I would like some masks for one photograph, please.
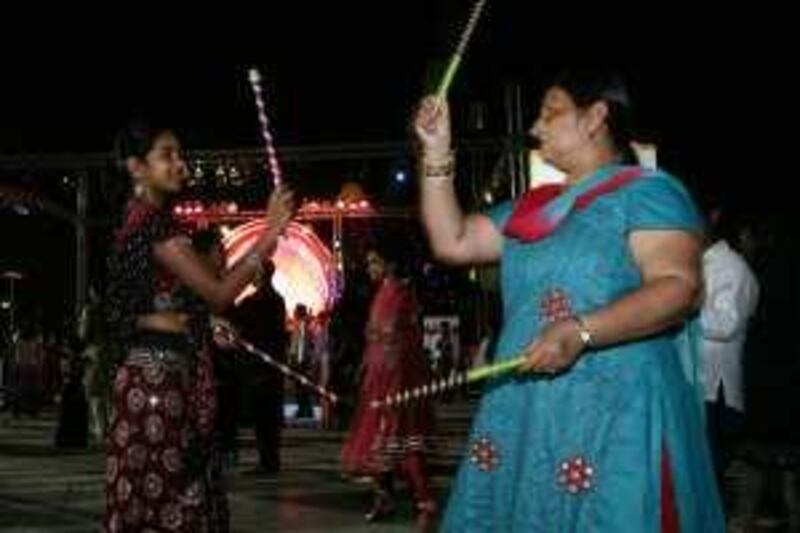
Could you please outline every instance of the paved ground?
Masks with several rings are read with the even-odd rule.
[[[269,477],[253,474],[256,460],[252,433],[245,430],[241,436],[243,450],[237,468],[229,475],[233,532],[289,531],[300,532],[372,531],[377,532],[413,531],[414,517],[410,502],[401,506],[396,516],[385,524],[374,526],[365,524],[362,516],[370,501],[368,487],[346,482],[339,477],[338,454],[343,436],[341,432],[295,427],[285,429],[283,453],[284,469],[280,475]],[[64,533],[96,531],[103,507],[102,479],[104,462],[101,448],[95,445],[88,451],[67,452],[52,447],[55,422],[53,413],[45,413],[38,419],[23,418],[15,420],[5,413],[0,415],[0,531]],[[438,493],[443,499],[467,430],[472,410],[470,403],[443,407],[439,441],[431,466]]]
[[[413,511],[407,502],[390,522],[376,526],[366,525],[361,517],[370,500],[366,487],[345,482],[339,476],[337,458],[343,436],[341,432],[295,427],[284,432],[284,471],[276,477],[258,476],[251,472],[256,463],[252,434],[245,431],[242,436],[243,452],[238,466],[229,476],[233,532],[289,531],[296,532],[390,532],[413,531]],[[23,418],[15,421],[6,413],[0,414],[0,532],[84,533],[96,530],[103,505],[102,480],[103,452],[97,445],[87,451],[67,452],[54,449],[52,443],[55,422],[53,414],[45,412],[39,419]],[[797,477],[787,475],[780,468],[766,478],[756,469],[739,460],[728,472],[728,487],[739,496],[731,531],[754,533],[800,531],[798,516]],[[437,493],[443,501],[465,438],[474,405],[465,401],[441,407],[437,452],[430,458]],[[794,523],[754,519],[763,514],[764,501],[769,499],[769,487],[774,487],[782,506],[787,504]]]

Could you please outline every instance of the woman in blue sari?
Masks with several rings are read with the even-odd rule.
[[[455,171],[448,106],[429,98],[423,101],[414,122],[421,148],[421,209],[432,248],[440,259],[452,264],[501,263],[504,322],[496,353],[497,360],[527,354],[522,374],[491,383],[478,409],[464,460],[457,476],[443,524],[444,532],[665,532],[715,533],[724,531],[724,522],[705,439],[700,398],[695,382],[693,316],[701,289],[700,265],[702,222],[689,195],[676,179],[662,172],[624,165],[630,140],[630,104],[624,84],[611,73],[583,70],[560,74],[547,92],[531,134],[539,140],[544,158],[566,174],[566,185],[538,187],[514,202],[503,203],[484,214],[463,215],[452,184]]]

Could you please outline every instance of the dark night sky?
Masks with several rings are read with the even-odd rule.
[[[403,139],[409,110],[421,93],[427,70],[433,62],[445,58],[471,3],[464,0],[404,0],[371,2],[273,2],[262,12],[221,13],[212,25],[147,12],[122,24],[89,24],[88,28],[60,25],[41,52],[7,55],[0,95],[0,153],[107,150],[114,131],[138,110],[165,115],[188,132],[186,143],[194,147],[257,145],[258,137],[251,97],[244,73],[252,63],[261,67],[266,77],[270,109],[280,145]],[[724,14],[705,16],[673,5],[593,10],[548,7],[537,2],[493,0],[480,26],[452,94],[457,107],[475,99],[499,103],[504,80],[523,81],[529,119],[536,107],[536,84],[559,67],[583,63],[601,63],[621,69],[632,86],[644,132],[658,140],[669,159],[681,170],[700,174],[746,165],[750,172],[760,167],[757,154],[743,154],[748,144],[758,151],[771,145],[764,123],[781,103],[778,91],[783,58],[790,55],[789,36],[756,13],[735,13],[729,5]],[[732,165],[728,152],[749,160]],[[33,49],[17,42],[17,49]]]
[[[259,145],[258,128],[245,72],[250,65],[259,65],[266,78],[268,105],[279,146],[404,139],[411,107],[422,93],[426,76],[445,61],[472,2],[465,0],[407,0],[360,2],[315,2],[298,0],[253,7],[214,11],[212,22],[202,10],[172,12],[142,8],[80,25],[53,15],[29,28],[7,21],[0,101],[0,153],[107,151],[115,130],[134,114],[163,115],[184,132],[184,142],[192,149]],[[558,68],[579,64],[604,64],[621,70],[631,86],[644,136],[659,143],[663,166],[690,180],[717,183],[720,189],[739,190],[753,177],[782,174],[787,142],[778,132],[794,104],[786,83],[792,62],[791,30],[776,12],[761,13],[749,5],[739,10],[732,3],[710,14],[676,4],[629,7],[559,5],[517,0],[491,0],[452,92],[456,115],[474,101],[487,102],[494,124],[502,124],[502,90],[507,80],[523,83],[527,122],[533,118],[543,81]]]

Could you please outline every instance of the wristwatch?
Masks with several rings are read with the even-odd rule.
[[[590,349],[594,347],[594,340],[591,332],[588,328],[583,320],[579,316],[575,315],[572,318],[576,325],[579,337],[585,349]]]

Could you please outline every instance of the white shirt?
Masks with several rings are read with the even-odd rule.
[[[724,392],[726,406],[744,412],[744,399],[742,365],[742,357],[748,322],[756,309],[759,293],[758,281],[742,256],[731,248],[724,240],[720,240],[706,250],[703,256],[703,273],[705,288],[705,296],[701,314],[701,322],[703,333],[703,372],[706,401],[717,400],[720,383]]]

